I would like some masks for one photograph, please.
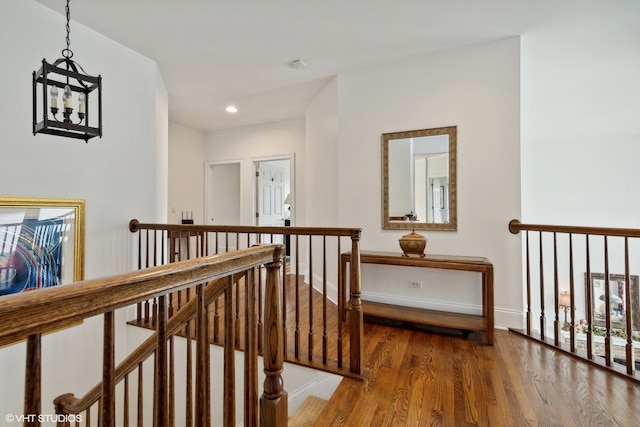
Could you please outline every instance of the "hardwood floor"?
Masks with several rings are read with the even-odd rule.
[[[365,366],[370,371],[365,381],[344,378],[315,426],[530,426],[640,426],[640,386],[549,348],[540,345],[512,332],[497,330],[494,346],[487,346],[476,333],[466,340],[457,335],[366,323],[365,328]]]
[[[487,346],[481,333],[473,333],[465,340],[459,332],[441,328],[410,328],[364,323],[364,366],[368,371],[366,380],[344,378],[317,423],[317,427],[338,426],[360,427],[377,426],[613,426],[640,426],[640,385],[508,331],[495,330],[494,346]],[[309,288],[301,287],[299,312],[308,314],[309,306],[313,305],[313,343],[309,341],[309,322],[306,315],[301,315],[300,332],[300,359],[308,360],[310,345],[314,361],[322,359],[323,335],[328,335],[329,365],[335,357],[337,323],[334,318],[328,321],[325,330],[322,319],[322,297],[314,297],[309,305]],[[295,322],[294,288],[288,278],[286,287],[287,305],[287,359],[294,362]],[[236,301],[243,306],[243,294],[239,293]],[[330,303],[326,310],[333,313],[337,308]],[[219,310],[224,311],[224,301],[220,301]],[[348,339],[342,352],[348,353]],[[349,330],[343,325],[346,339]]]

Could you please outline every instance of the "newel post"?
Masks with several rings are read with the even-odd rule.
[[[363,315],[361,297],[360,251],[359,248],[359,243],[361,231],[360,230],[353,232],[351,237],[352,243],[350,269],[350,307],[349,314],[350,336],[350,372],[360,375],[362,374],[363,357],[361,347],[363,340]]]
[[[279,268],[281,267],[284,250],[280,245],[274,252],[274,261],[265,265],[267,270],[265,287],[263,357],[265,377],[263,391],[260,401],[260,426],[267,427],[275,427],[286,426],[288,422],[288,397],[283,384],[282,374],[284,358],[282,319],[281,292],[279,280]]]

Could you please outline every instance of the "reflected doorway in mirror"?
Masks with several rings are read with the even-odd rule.
[[[406,229],[455,231],[457,227],[456,160],[457,126],[435,128],[382,134],[383,194],[383,229]]]

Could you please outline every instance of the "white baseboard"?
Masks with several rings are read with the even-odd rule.
[[[420,308],[450,312],[462,313],[476,315],[482,315],[482,306],[478,305],[455,303],[419,298],[410,298],[401,296],[368,292],[362,292],[361,300],[395,305]],[[522,328],[523,322],[523,315],[521,311],[498,308],[494,307],[494,326],[499,329],[516,328]]]

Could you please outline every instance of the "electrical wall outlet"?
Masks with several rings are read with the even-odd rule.
[[[420,281],[409,281],[409,286],[410,288],[421,289],[422,287],[422,282]]]

